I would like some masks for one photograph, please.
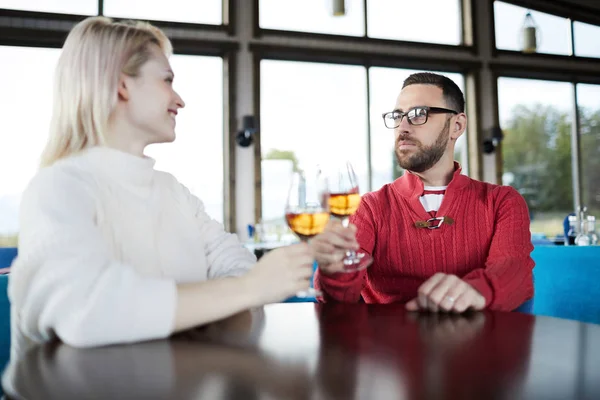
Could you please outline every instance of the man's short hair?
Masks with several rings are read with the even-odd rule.
[[[464,112],[465,104],[464,95],[456,83],[447,77],[442,75],[429,72],[421,72],[419,73],[415,73],[406,78],[403,84],[402,89],[410,85],[419,84],[432,85],[442,89],[444,99],[448,107],[458,112]]]

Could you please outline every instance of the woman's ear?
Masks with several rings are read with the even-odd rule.
[[[119,100],[126,101],[128,101],[130,96],[129,93],[129,84],[128,77],[123,74],[121,74],[118,84],[118,96]]]

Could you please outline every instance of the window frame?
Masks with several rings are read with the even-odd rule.
[[[382,59],[366,61],[360,53],[352,54],[346,54],[345,57],[337,56],[334,61],[330,55],[311,53],[302,50],[290,51],[285,54],[279,53],[275,54],[270,47],[263,48],[257,44],[251,47],[255,53],[256,73],[254,85],[257,99],[254,109],[256,115],[260,115],[260,62],[264,60],[291,61],[319,63],[325,64],[362,66],[366,75],[366,89],[367,97],[364,104],[367,121],[367,145],[365,149],[367,153],[368,191],[373,190],[372,175],[371,128],[369,111],[370,107],[370,67],[380,67],[404,69],[418,69],[424,71],[434,71],[439,72],[442,67],[444,72],[461,74],[464,78],[466,87],[468,78],[476,75],[476,64],[467,62],[463,63],[458,62],[450,69],[439,60],[432,61],[428,60],[412,60]],[[258,189],[255,194],[255,219],[259,222],[262,218],[262,192],[261,188],[262,176],[262,151],[260,141],[260,131],[256,135],[254,171],[255,184]],[[467,153],[471,152],[472,143],[469,139],[466,143]],[[475,124],[468,132],[480,130]],[[467,104],[473,103],[474,99],[466,100]],[[465,89],[465,100],[469,96]]]
[[[164,21],[149,21],[159,28],[163,29],[172,42],[176,54],[183,55],[220,57],[223,61],[223,173],[223,218],[225,229],[232,230],[235,226],[235,178],[233,174],[235,170],[235,158],[231,156],[236,151],[232,133],[235,129],[235,80],[231,72],[234,68],[236,55],[240,47],[239,43],[220,39],[221,36],[227,38],[234,33],[234,25],[224,23],[235,19],[235,10],[230,2],[224,1],[223,24],[219,25],[194,24]],[[62,48],[66,36],[71,28],[80,21],[91,16],[16,10],[0,9],[0,18],[5,17],[12,22],[9,27],[0,25],[0,46],[10,46],[53,48]],[[195,30],[200,30],[215,38],[213,39],[199,38]],[[99,10],[102,10],[103,0],[99,0]]]

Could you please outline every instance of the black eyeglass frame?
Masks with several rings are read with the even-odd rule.
[[[405,112],[403,112],[396,110],[389,112],[383,113],[382,117],[384,121],[384,125],[389,129],[393,129],[397,128],[400,124],[403,118],[413,111],[418,109],[422,109],[426,111],[425,116],[425,121],[420,124],[415,124],[412,122],[410,117],[407,117],[410,125],[417,126],[424,125],[428,120],[429,114],[435,114],[450,113],[456,115],[460,114],[457,111],[445,108],[435,107],[422,106],[418,106],[410,109]],[[395,113],[401,115],[395,126],[389,127],[386,122],[386,116]]]

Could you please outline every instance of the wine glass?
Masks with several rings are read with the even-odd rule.
[[[330,219],[330,215],[328,209],[328,195],[326,182],[319,172],[307,175],[301,171],[293,174],[287,200],[285,212],[287,224],[290,228],[298,237],[302,241],[307,241],[311,238],[322,232]],[[297,293],[296,296],[304,298],[321,296],[323,294],[314,288],[311,281],[311,286],[308,290]]]
[[[348,227],[350,216],[354,214],[358,208],[361,198],[359,192],[358,180],[351,163],[347,162],[340,167],[333,169],[333,174],[328,178],[329,200],[329,209],[331,215],[340,219],[344,227]],[[348,250],[343,260],[344,268],[344,272],[352,272],[364,269],[371,265],[373,261],[373,256],[361,251]]]

